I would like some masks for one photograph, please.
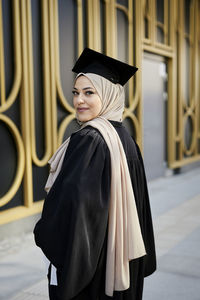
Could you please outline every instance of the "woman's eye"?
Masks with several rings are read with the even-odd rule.
[[[86,94],[86,95],[90,95],[95,94],[91,91],[87,91]]]
[[[78,93],[76,91],[72,91],[73,96],[74,95],[78,95]]]

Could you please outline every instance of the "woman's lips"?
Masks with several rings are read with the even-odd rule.
[[[79,112],[83,112],[89,109],[87,108],[77,108],[77,111]]]

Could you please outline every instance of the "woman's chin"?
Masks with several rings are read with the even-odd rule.
[[[91,120],[95,118],[96,117],[91,117],[81,116],[77,116],[77,118],[79,122],[83,122],[83,123]]]
[[[82,117],[78,118],[80,117],[77,118],[79,122],[83,122],[84,123],[90,120],[89,118],[80,118]]]

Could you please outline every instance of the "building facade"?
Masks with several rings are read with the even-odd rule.
[[[164,176],[169,170],[176,170],[200,161],[200,0],[41,0],[0,0],[0,167],[0,225],[39,213],[41,211],[45,193],[43,189],[48,173],[48,161],[59,145],[77,128],[71,94],[74,77],[71,70],[78,56],[86,46],[138,67],[139,70],[126,86],[126,106],[124,114],[124,124],[135,138],[143,151],[148,179]]]

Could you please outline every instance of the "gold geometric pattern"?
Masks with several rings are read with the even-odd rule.
[[[14,23],[13,25],[15,38],[14,43],[15,66],[15,70],[13,82],[11,90],[8,96],[6,98],[5,79],[5,72],[4,57],[5,55],[4,50],[4,46],[2,10],[2,3],[0,0],[0,67],[0,88],[1,92],[0,103],[0,121],[4,123],[8,128],[14,139],[17,147],[17,167],[15,176],[13,182],[11,186],[7,192],[0,200],[0,206],[7,204],[13,197],[17,191],[21,183],[24,174],[25,156],[24,150],[24,146],[21,135],[18,128],[10,118],[3,114],[5,112],[12,106],[15,101],[20,88],[22,74],[21,63],[21,52],[19,20],[19,1],[13,1],[13,17]]]
[[[143,12],[143,48],[147,51],[159,54],[168,57],[172,56],[173,48],[173,37],[174,27],[173,29],[175,8],[176,1],[172,0],[143,0],[143,8],[142,6]]]
[[[176,15],[175,30],[174,34],[175,38],[175,47],[176,51],[174,56],[173,69],[173,80],[177,83],[173,88],[174,94],[172,98],[169,112],[169,116],[173,116],[170,123],[169,140],[169,167],[176,168],[194,162],[200,159],[199,139],[200,135],[199,118],[200,104],[199,81],[200,67],[199,63],[200,59],[199,52],[200,36],[199,32],[200,6],[200,0],[185,1],[178,1],[176,5]]]
[[[166,57],[168,69],[168,163],[172,169],[200,159],[200,90],[199,86],[200,68],[200,0],[187,1],[181,0],[144,0],[140,1],[132,0],[123,1],[111,0],[72,0],[68,3],[73,10],[73,21],[70,25],[74,33],[75,52],[74,59],[78,57],[85,46],[122,60],[139,68],[139,70],[126,87],[126,106],[124,114],[124,121],[128,123],[138,142],[142,148],[142,80],[142,52],[147,51]],[[2,0],[0,0],[0,120],[9,130],[15,143],[17,151],[17,164],[14,177],[9,189],[0,200],[0,208],[9,203],[18,191],[19,187],[23,185],[23,200],[21,205],[0,212],[0,224],[31,215],[41,211],[43,200],[34,201],[34,183],[35,176],[34,169],[43,170],[47,165],[48,160],[62,142],[66,134],[70,132],[70,127],[75,118],[75,113],[62,81],[62,72],[61,39],[69,40],[60,24],[59,0],[43,0],[38,2],[41,21],[38,26],[41,36],[41,64],[40,69],[42,81],[41,105],[42,109],[41,122],[44,131],[43,140],[44,150],[41,156],[37,151],[37,115],[35,107],[36,99],[35,82],[34,35],[34,24],[33,3],[29,0],[15,0],[11,1],[12,15],[13,59],[14,63],[12,87],[7,93],[6,88],[6,69],[5,60],[4,29]],[[8,114],[9,109],[13,107],[17,100],[19,102],[20,116],[20,126],[16,124]],[[184,31],[187,21],[185,4],[189,2],[189,30]],[[63,111],[62,118],[59,119],[59,109]],[[189,63],[186,67],[188,56],[189,54]],[[185,91],[186,82],[188,87]]]
[[[168,117],[167,115],[168,139],[167,143],[168,151],[168,164],[170,168],[177,168],[200,159],[199,126],[200,96],[199,89],[199,75],[200,69],[199,64],[200,58],[199,54],[200,34],[199,35],[200,4],[200,0],[179,0],[175,1],[167,0],[143,0],[143,50],[161,55],[166,58],[168,67]],[[158,28],[162,34],[162,42],[158,40]],[[160,16],[158,13],[158,5],[159,7]]]

